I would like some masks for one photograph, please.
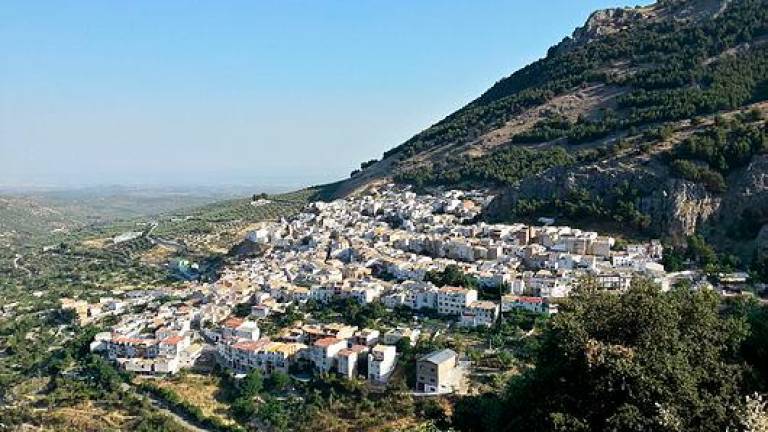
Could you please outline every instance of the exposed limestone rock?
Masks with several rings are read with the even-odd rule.
[[[598,197],[608,206],[612,205],[616,199],[616,191],[624,184],[628,184],[639,191],[642,197],[637,204],[640,211],[652,217],[653,224],[650,229],[657,234],[670,237],[675,243],[683,243],[686,237],[693,234],[697,227],[709,220],[717,213],[721,205],[721,198],[710,193],[702,186],[688,181],[663,177],[652,171],[629,166],[602,167],[593,165],[586,167],[553,169],[537,177],[524,180],[519,186],[509,189],[500,195],[492,202],[487,211],[487,216],[493,220],[511,212],[520,199],[533,199],[544,200],[567,197],[568,193],[579,189],[588,191],[593,197]]]
[[[679,179],[669,179],[662,189],[654,191],[651,195],[643,199],[640,206],[641,210],[651,215],[652,219],[656,224],[656,230],[661,234],[670,236],[673,242],[682,244],[686,237],[694,234],[698,226],[712,218],[720,208],[722,199],[707,191],[702,185]]]
[[[626,29],[642,21],[648,22],[672,19],[677,20],[698,20],[720,15],[727,7],[731,0],[659,0],[656,4],[643,8],[614,8],[595,11],[589,17],[584,25],[575,29],[572,35],[551,49],[556,53],[566,52],[589,43],[603,36],[609,35]]]
[[[577,27],[571,36],[566,38],[559,44],[552,48],[557,53],[566,52],[589,43],[602,36],[612,34],[627,28],[632,24],[642,19],[643,15],[639,10],[628,8],[615,8],[611,9],[606,9],[593,12],[582,27]]]

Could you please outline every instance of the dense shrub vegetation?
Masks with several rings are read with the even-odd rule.
[[[409,157],[433,147],[450,143],[467,143],[504,124],[524,109],[544,102],[555,96],[585,85],[604,84],[629,89],[618,98],[616,109],[604,109],[597,116],[581,117],[573,123],[558,115],[539,121],[532,129],[513,136],[513,143],[538,143],[562,138],[571,144],[586,143],[629,128],[682,119],[737,108],[747,103],[768,98],[768,48],[756,45],[743,49],[736,55],[722,53],[768,35],[768,9],[761,0],[743,0],[731,4],[722,15],[710,20],[691,22],[673,20],[639,23],[628,30],[600,38],[588,44],[569,51],[553,49],[546,58],[533,63],[500,81],[475,101],[385,154]],[[398,180],[419,184],[442,184],[454,186],[464,183],[494,184],[513,181],[537,171],[525,169],[527,164],[509,166],[510,159],[527,159],[526,153],[504,148],[478,160],[464,161],[454,158],[434,168],[400,174]],[[717,188],[717,177],[708,172],[688,173],[703,178]]]
[[[755,154],[764,153],[768,148],[767,132],[765,125],[759,126],[737,118],[730,121],[719,118],[714,125],[701,132],[695,134],[676,146],[672,153],[673,159],[670,164],[673,175],[705,185],[709,189],[714,192],[723,192],[726,187],[726,182],[724,177],[734,170],[747,164]],[[746,120],[755,120],[754,115],[749,115]]]
[[[715,431],[740,430],[740,412],[745,394],[766,388],[765,362],[768,345],[764,321],[767,308],[749,303],[740,303],[723,308],[715,292],[693,292],[684,286],[664,294],[650,283],[638,282],[623,296],[593,291],[588,284],[566,304],[546,328],[535,366],[511,380],[504,395],[487,394],[461,400],[454,413],[455,426],[468,431],[508,431],[679,430]]]
[[[700,165],[688,160],[682,159],[676,159],[670,165],[671,171],[674,176],[694,182],[703,184],[709,190],[713,192],[718,193],[725,191],[726,187],[726,182],[722,175],[706,166]]]
[[[559,147],[543,150],[536,150],[508,145],[501,149],[480,157],[470,158],[463,156],[450,157],[438,165],[422,167],[401,172],[396,175],[396,181],[409,183],[419,186],[433,186],[437,185],[458,186],[465,184],[482,184],[505,185],[513,184],[526,176],[538,174],[552,167],[568,165],[574,162],[575,158]]]
[[[529,220],[539,216],[555,216],[566,221],[579,221],[583,223],[593,221],[608,221],[623,224],[625,228],[643,231],[649,228],[651,221],[650,217],[639,210],[639,203],[642,196],[641,192],[627,182],[623,182],[613,189],[612,193],[601,196],[593,193],[583,188],[572,189],[562,196],[545,199],[519,199],[509,217],[513,219]]]

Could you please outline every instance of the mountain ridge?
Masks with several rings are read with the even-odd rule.
[[[499,194],[486,216],[492,221],[539,214],[579,220],[562,207],[576,191],[602,200],[604,208],[585,210],[589,215],[612,223],[638,225],[646,235],[662,236],[677,244],[684,244],[687,236],[718,229],[716,221],[743,220],[745,205],[732,205],[740,200],[757,205],[757,213],[763,215],[763,188],[750,169],[760,165],[764,152],[768,87],[768,4],[765,0],[666,0],[647,6],[596,11],[572,35],[550,49],[545,57],[503,78],[472,102],[387,152],[380,161],[367,164],[337,188],[336,197],[392,180],[417,186],[489,187]],[[728,163],[718,161],[705,154],[683,153],[678,148],[691,146],[691,136]],[[640,185],[621,196],[617,196],[617,182]],[[758,135],[746,151],[740,144],[750,133]],[[533,202],[542,211],[520,211]]]

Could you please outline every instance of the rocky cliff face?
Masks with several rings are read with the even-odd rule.
[[[591,14],[583,26],[576,28],[571,36],[566,38],[559,44],[552,48],[555,53],[562,53],[587,44],[601,37],[615,33],[632,27],[644,22],[667,20],[698,20],[710,18],[719,14],[727,7],[731,0],[661,0],[651,6],[631,8],[612,8],[596,11]]]
[[[755,240],[759,249],[768,250],[768,155],[758,155],[744,168],[734,173],[729,179],[730,186],[728,192],[724,195],[722,205],[718,215],[718,222],[724,226],[734,225],[749,226],[760,230]],[[722,227],[715,227],[716,230]]]
[[[698,227],[707,222],[716,214],[721,207],[722,199],[709,192],[701,185],[678,179],[668,179],[664,183],[662,188],[654,191],[648,196],[641,199],[640,208],[649,215],[654,223],[652,227],[657,233],[667,236],[675,243],[683,244],[687,236],[693,235]]]
[[[715,216],[721,208],[722,199],[707,191],[703,186],[687,181],[668,177],[666,173],[640,166],[635,166],[618,163],[611,167],[592,165],[585,167],[557,168],[549,171],[540,176],[526,179],[518,187],[510,188],[499,195],[490,205],[486,214],[491,219],[498,219],[509,213],[510,209],[514,209],[521,200],[547,200],[553,197],[565,197],[577,190],[589,192],[590,196],[598,198],[608,206],[616,205],[618,189],[627,185],[637,190],[641,196],[636,204],[640,211],[651,217],[652,225],[648,228],[652,233],[665,236],[680,244],[699,227]]]
[[[613,8],[611,9],[599,10],[592,13],[583,26],[577,28],[570,37],[565,38],[560,44],[553,48],[557,52],[565,52],[586,44],[600,37],[618,32],[642,20],[646,15],[640,9],[622,8]]]
[[[757,229],[749,237],[756,235],[756,246],[768,250],[768,155],[756,155],[747,166],[731,174],[728,178],[728,188],[723,194],[716,194],[707,190],[703,185],[671,177],[661,165],[652,163],[640,164],[635,161],[618,160],[609,166],[603,165],[578,166],[552,169],[534,178],[528,178],[515,187],[509,188],[500,193],[487,210],[486,215],[491,219],[501,219],[522,200],[546,200],[555,197],[566,197],[570,193],[577,190],[587,191],[592,197],[597,197],[610,206],[616,198],[615,193],[623,185],[629,185],[638,191],[640,196],[636,203],[639,210],[651,218],[652,223],[649,229],[652,234],[666,237],[678,244],[684,244],[686,238],[702,228],[707,228],[722,238],[728,238],[730,230],[739,225],[751,226]]]

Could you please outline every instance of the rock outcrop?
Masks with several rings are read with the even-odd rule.
[[[600,37],[618,32],[641,20],[644,15],[640,10],[629,8],[613,8],[595,11],[591,14],[584,25],[575,29],[571,37],[567,37],[559,44],[552,48],[557,52],[565,52],[586,44]]]
[[[717,213],[721,206],[722,199],[706,190],[702,185],[683,180],[673,178],[666,181],[663,188],[654,191],[648,196],[641,199],[640,208],[643,212],[650,215],[656,232],[669,237],[674,243],[683,244],[687,236],[693,235],[698,227],[707,222]]]
[[[731,0],[660,0],[654,5],[643,8],[639,7],[633,8],[613,8],[595,11],[589,17],[583,26],[576,28],[571,36],[567,37],[552,49],[554,53],[566,52],[589,43],[601,37],[627,29],[644,21],[649,22],[673,19],[674,20],[699,20],[713,17],[723,12]]]
[[[701,185],[687,181],[668,177],[665,172],[654,171],[641,166],[617,164],[611,167],[591,165],[584,167],[556,168],[534,178],[528,178],[515,187],[507,189],[494,200],[487,209],[486,216],[493,220],[509,214],[521,200],[544,200],[567,197],[570,193],[578,190],[587,192],[593,197],[599,198],[607,206],[613,206],[618,199],[617,192],[627,185],[639,192],[640,197],[635,204],[640,211],[651,218],[652,224],[649,228],[653,233],[670,238],[673,242],[682,244],[687,236],[692,235],[701,224],[706,223],[717,214],[721,207],[722,199],[708,191]]]

